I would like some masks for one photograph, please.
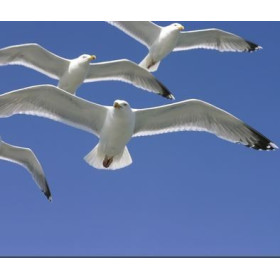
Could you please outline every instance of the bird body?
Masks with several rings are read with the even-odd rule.
[[[103,127],[100,132],[98,145],[84,158],[88,163],[94,167],[99,168],[108,168],[110,165],[110,169],[115,169],[122,168],[132,163],[132,161],[126,145],[129,141],[133,135],[135,127],[135,115],[127,102],[120,100],[115,100],[113,107],[107,107],[107,112]],[[106,164],[106,159],[108,161]]]
[[[144,68],[148,69],[152,72],[156,71],[159,65],[161,60],[166,57],[169,53],[171,53],[176,46],[180,33],[179,29],[173,25],[171,25],[161,28],[160,32],[151,46],[148,54],[144,59],[139,65]]]
[[[100,133],[100,138],[99,143],[100,147],[107,156],[111,157],[121,153],[123,150],[127,142],[129,141],[133,134],[135,125],[135,116],[130,107],[125,101],[116,100],[113,107],[109,107],[107,113],[104,125]],[[127,108],[123,109],[122,105],[123,106],[127,106]]]
[[[170,25],[163,28],[162,29],[158,37],[153,44],[150,49],[150,53],[156,60],[160,60],[162,59],[174,49],[177,43],[180,33],[179,29],[178,28],[173,26],[174,25]]]
[[[91,56],[87,55],[82,55],[82,56],[75,59],[71,60],[68,67],[59,80],[58,87],[70,93],[75,94],[78,88],[84,81],[88,73],[90,65],[89,62],[93,59]]]

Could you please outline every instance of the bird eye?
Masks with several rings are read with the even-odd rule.
[[[127,104],[125,103],[122,105],[127,106]]]

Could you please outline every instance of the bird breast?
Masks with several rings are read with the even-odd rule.
[[[109,156],[114,156],[122,152],[125,146],[132,136],[134,131],[135,123],[135,116],[133,112],[129,110],[121,109],[111,109],[108,113],[102,130],[100,134],[100,147],[105,154]]]
[[[89,68],[89,64],[85,65],[76,63],[74,61],[69,64],[69,67],[60,80],[59,83],[58,87],[64,90],[73,94],[75,94],[76,91],[79,86],[83,83]]]
[[[159,36],[156,40],[152,46],[150,50],[150,53],[154,59],[154,60],[158,61],[161,60],[171,52],[172,52],[176,45],[180,34],[179,30],[171,30],[168,28],[163,28]]]

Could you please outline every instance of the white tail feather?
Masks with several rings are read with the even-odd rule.
[[[149,53],[139,64],[140,67],[141,65],[141,67],[146,69],[151,72],[153,72],[157,71],[158,68],[160,64],[160,61],[155,63],[154,65],[151,57]]]
[[[98,169],[114,170],[126,167],[132,163],[132,160],[129,152],[126,146],[123,151],[123,152],[115,156],[114,156],[112,164],[107,168],[106,169],[103,165],[103,161],[106,155],[99,149],[99,145],[97,145],[93,150],[84,157],[84,160],[90,165]]]

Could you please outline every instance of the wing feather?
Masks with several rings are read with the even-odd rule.
[[[39,161],[36,156],[31,149],[19,147],[8,144],[1,140],[0,147],[0,159],[13,162],[22,166],[29,171],[37,185],[50,201],[52,199],[51,194],[45,175],[42,167]]]
[[[149,49],[155,40],[159,35],[161,31],[161,27],[149,21],[111,21],[107,23],[109,23],[118,28],[136,40],[143,44]]]
[[[19,65],[23,65],[38,71],[52,78],[56,79],[60,79],[68,67],[70,62],[69,60],[65,59],[54,54],[45,49],[39,45],[31,43],[33,44],[25,44],[12,46],[0,49],[0,65],[14,64]]]
[[[165,97],[170,99],[174,99],[174,98],[170,91],[149,72],[135,63],[131,61],[126,59],[117,60],[91,64],[90,65],[89,71],[85,82],[99,81],[106,80],[118,80],[132,84],[137,87],[157,93]]]
[[[135,130],[133,136],[143,136],[180,131],[203,131],[211,133],[225,140],[236,143],[240,143],[247,146],[255,149],[272,150],[278,147],[270,141],[270,140],[243,122],[232,115],[208,103],[198,100],[193,99],[164,106],[147,109],[135,110],[136,120]]]
[[[77,128],[93,133],[98,137],[106,116],[107,111],[106,107],[90,102],[68,93],[52,85],[43,85],[41,86],[34,86],[14,91],[0,95],[0,117],[8,117],[17,114],[26,114],[40,116],[64,123]]]
[[[174,51],[188,50],[193,49],[198,49],[200,48],[217,50],[222,52],[226,51],[237,52],[251,52],[262,48],[256,44],[246,40],[236,35],[222,30],[216,29],[206,29],[204,30],[200,30],[185,32],[181,32],[178,40],[177,45]]]

